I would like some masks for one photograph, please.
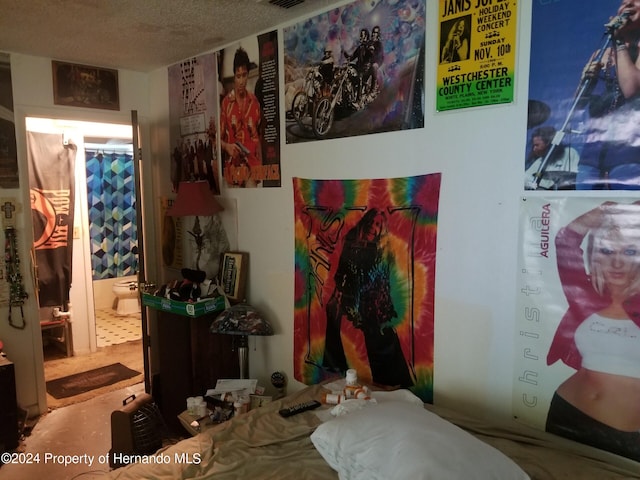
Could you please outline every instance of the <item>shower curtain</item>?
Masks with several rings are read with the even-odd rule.
[[[110,153],[86,150],[86,161],[89,227],[91,250],[93,280],[127,276],[137,274],[137,238],[134,167],[132,155],[124,153]]]
[[[72,238],[73,234],[75,185],[74,167],[77,148],[71,141],[65,145],[61,134],[38,133],[27,131],[27,141],[30,191],[35,253],[37,266],[39,303],[40,307],[53,306],[62,306],[65,310],[68,304],[72,277]]]

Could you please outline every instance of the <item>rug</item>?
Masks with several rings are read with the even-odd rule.
[[[110,365],[71,375],[48,381],[46,383],[47,392],[56,399],[66,398],[80,394],[138,376],[140,372],[129,368],[119,363],[115,363]]]

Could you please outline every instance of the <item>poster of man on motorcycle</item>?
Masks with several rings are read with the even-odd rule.
[[[284,29],[286,133],[286,143],[294,143],[424,127],[424,79],[425,1],[360,0],[308,19]]]

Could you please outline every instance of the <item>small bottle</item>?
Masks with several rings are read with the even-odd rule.
[[[366,400],[370,400],[371,398],[369,393],[369,389],[365,386],[363,386],[355,390],[353,398],[358,399]]]
[[[186,401],[187,401],[187,408],[188,412],[190,415],[194,415],[196,414],[195,403],[195,398],[193,397],[188,397]]]
[[[346,400],[346,398],[343,394],[328,393],[323,396],[322,404],[323,403],[328,404],[335,405],[339,404]]]
[[[356,369],[349,369],[346,373],[346,382],[344,390],[344,394],[347,399],[355,398],[355,394],[356,390],[363,388],[358,384],[357,373]]]

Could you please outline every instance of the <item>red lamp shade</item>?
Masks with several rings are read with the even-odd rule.
[[[211,191],[208,182],[204,181],[188,181],[180,182],[178,188],[177,196],[172,206],[167,213],[170,216],[211,216],[223,210],[223,207],[220,205]]]

